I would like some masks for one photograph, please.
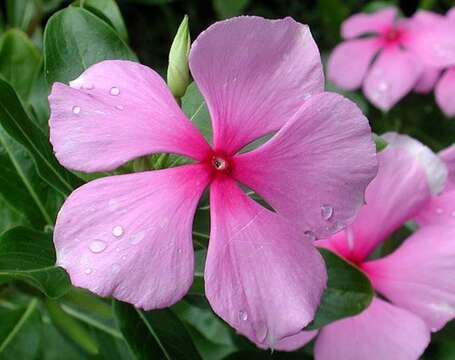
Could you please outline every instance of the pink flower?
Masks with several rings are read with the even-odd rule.
[[[435,89],[436,100],[439,106],[448,117],[452,117],[455,116],[455,103],[453,100],[455,97],[455,66],[452,66],[445,71],[441,77],[441,69],[434,67],[425,67],[424,71],[416,85],[414,91],[425,93],[431,91],[434,87]],[[436,24],[441,21],[447,21],[451,22],[455,33],[455,8],[452,8],[446,15],[447,20],[441,20],[444,18],[439,15],[426,12],[422,14],[426,17],[426,21],[430,22],[430,24]]]
[[[354,360],[381,360],[385,359],[412,360],[418,359],[430,341],[430,332],[439,330],[450,320],[455,318],[455,227],[441,226],[426,226],[419,229],[405,240],[399,248],[389,255],[382,258],[371,260],[370,255],[390,235],[415,216],[433,195],[442,189],[447,173],[444,165],[428,148],[405,136],[389,134],[385,137],[391,144],[378,155],[379,161],[378,175],[366,189],[366,204],[360,211],[352,226],[328,239],[319,241],[319,245],[329,249],[358,266],[370,279],[374,288],[383,298],[375,297],[369,307],[359,315],[334,322],[317,331],[303,332],[283,340],[277,345],[277,349],[292,350],[303,345],[316,336],[315,360],[349,359]]]
[[[453,34],[453,29],[447,21],[426,21],[431,15],[427,12],[418,12],[412,19],[397,19],[397,9],[390,7],[372,14],[356,14],[347,19],[342,26],[342,36],[346,40],[335,48],[329,59],[328,66],[328,76],[337,86],[352,90],[363,86],[363,91],[365,95],[374,105],[386,112],[404,96],[413,89],[421,76],[425,66],[441,68],[455,63],[455,38]]]
[[[144,309],[162,308],[174,304],[185,295],[194,280],[194,258],[192,240],[192,222],[200,198],[205,188],[210,187],[211,232],[204,277],[206,295],[215,312],[233,327],[256,343],[271,346],[276,340],[300,331],[313,318],[326,282],[324,262],[310,240],[334,233],[352,219],[363,201],[364,190],[376,172],[376,157],[368,122],[355,105],[339,95],[323,92],[323,75],[319,52],[308,28],[291,19],[269,20],[257,17],[240,17],[214,24],[193,43],[190,55],[191,72],[208,105],[213,125],[213,146],[209,145],[196,128],[181,111],[162,79],[153,70],[136,63],[124,61],[105,61],[92,66],[68,86],[56,82],[50,95],[51,115],[51,141],[59,162],[70,169],[87,172],[110,171],[136,157],[159,152],[177,153],[193,159],[193,164],[163,170],[107,177],[90,182],[73,192],[60,210],[54,233],[58,264],[67,270],[74,285],[86,288],[102,296],[111,296]],[[238,182],[245,184],[262,196],[277,212],[269,211],[248,197],[238,186]],[[239,154],[239,150],[257,138],[275,132],[272,139],[254,151]]]

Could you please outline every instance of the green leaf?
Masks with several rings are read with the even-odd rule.
[[[44,37],[45,69],[48,85],[58,81],[66,83],[76,78],[91,65],[107,59],[119,59],[136,60],[135,56],[126,44],[115,31],[105,22],[89,11],[81,8],[71,6],[51,16],[46,26]]]
[[[9,310],[0,308],[0,358],[3,360],[14,360],[18,359],[22,360],[35,359],[40,346],[41,336],[41,320],[37,308],[38,300],[33,298],[29,303],[27,307],[14,310]]]
[[[240,15],[243,11],[249,4],[251,0],[212,0],[215,11],[220,19],[224,19]]]
[[[49,191],[48,187],[39,176],[36,170],[34,162],[27,150],[20,144],[16,142],[0,127],[0,166],[2,170],[0,174],[0,193],[13,209],[26,215],[29,222],[38,229],[43,229],[45,225],[53,223],[53,217],[46,205],[46,195]]]
[[[382,138],[382,137],[378,135],[373,133],[373,137],[376,147],[376,152],[379,152],[386,148],[388,146],[388,142]]]
[[[97,343],[92,339],[89,333],[83,325],[64,311],[60,306],[58,302],[52,300],[46,299],[45,304],[46,308],[51,319],[60,331],[89,354],[96,354],[99,352]]]
[[[20,225],[24,225],[29,224],[25,216],[12,207],[0,196],[0,234],[7,230]]]
[[[30,39],[22,32],[18,30],[12,29],[6,32],[2,37],[0,45],[0,75],[12,85],[20,96],[23,101],[27,102],[29,98],[33,84],[39,72],[42,60],[41,55],[36,47]]]
[[[67,273],[61,268],[55,266],[55,253],[52,240],[52,234],[40,232],[22,227],[17,227],[6,232],[0,236],[0,280],[11,279],[15,279],[24,281],[37,288],[49,297],[55,298],[60,296],[67,292],[70,288],[70,283]]]
[[[361,270],[330,251],[325,249],[318,249],[323,257],[326,264],[328,275],[328,282],[327,287],[323,295],[320,306],[312,323],[305,329],[310,330],[319,328],[332,322],[343,318],[353,316],[361,312],[369,305],[373,298],[374,294],[372,286],[368,278]]]
[[[22,30],[28,33],[28,34],[32,34],[37,25],[39,24],[42,16],[42,4],[41,0],[7,0],[7,21],[9,26],[17,28]]]
[[[82,7],[87,10],[99,17],[112,27],[118,34],[123,41],[128,42],[128,35],[127,30],[117,3],[113,0],[83,0],[81,5],[81,0],[77,0],[72,5]]]
[[[32,121],[25,111],[19,99],[11,86],[5,81],[0,79],[0,124],[7,133],[30,152],[36,164],[39,175],[47,182],[63,195],[65,195],[81,184],[81,180],[71,173],[67,171],[59,165],[53,155],[51,147],[44,132]]]
[[[122,302],[114,301],[114,310],[117,320],[119,328],[128,344],[131,351],[137,359],[164,359],[181,360],[201,359],[201,358],[188,333],[184,325],[170,309],[156,310],[147,312],[137,309],[133,306]]]
[[[182,98],[182,108],[184,112],[192,121],[195,125],[201,132],[210,144],[212,141],[212,128],[211,124],[210,115],[205,101],[196,84],[193,81],[188,87],[185,94]]]

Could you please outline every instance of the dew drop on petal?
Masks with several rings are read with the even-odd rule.
[[[90,83],[88,84],[83,85],[83,88],[87,90],[92,90],[94,89],[94,85]]]
[[[120,94],[120,90],[119,88],[114,86],[114,88],[113,86],[110,90],[110,95],[115,96],[119,95]]]
[[[93,240],[89,245],[89,249],[94,253],[99,253],[103,252],[106,248],[107,246],[106,242],[105,242],[101,240]]]
[[[122,226],[115,226],[112,230],[112,235],[116,237],[121,237],[123,235],[124,231]]]
[[[239,310],[239,318],[241,321],[245,321],[248,320],[248,315],[245,311],[241,310],[240,312]]]
[[[73,106],[72,110],[73,114],[77,114],[76,115],[80,113],[81,109],[79,106]]]
[[[115,108],[119,110],[123,110],[124,109],[123,105],[116,105]]]
[[[92,273],[92,269],[91,268],[87,268],[86,270],[85,268],[85,274],[86,274],[88,275]]]
[[[436,210],[436,214],[441,215],[443,213],[443,209],[441,208],[437,208]]]
[[[333,217],[334,212],[334,208],[330,205],[326,204],[322,204],[324,205],[321,205],[321,216],[324,220],[328,221],[329,220]]]
[[[139,231],[141,232],[136,233],[131,236],[129,240],[131,244],[135,245],[142,241],[142,240],[145,236],[145,232],[143,231]]]
[[[305,239],[310,241],[314,241],[316,240],[316,236],[314,232],[310,230],[308,230],[304,232]]]
[[[121,257],[122,260],[126,260],[127,258],[125,255]]]
[[[312,95],[310,93],[306,93],[303,98],[304,100],[305,101],[310,99]]]
[[[114,275],[115,274],[119,272],[121,267],[120,266],[119,264],[115,263],[114,264],[113,263],[111,267],[111,271]]]
[[[110,211],[116,211],[118,209],[119,205],[118,201],[114,199],[110,199],[108,203],[108,207]]]

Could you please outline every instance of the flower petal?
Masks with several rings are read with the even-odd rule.
[[[415,216],[431,197],[424,172],[416,159],[405,150],[391,147],[384,150],[378,154],[379,170],[376,177],[367,188],[365,200],[366,204],[360,210],[353,224],[344,232],[339,233],[328,240],[320,241],[319,245],[329,248],[345,258],[357,263],[361,263],[376,247],[380,243],[407,221]]]
[[[358,360],[414,360],[418,359],[430,342],[430,332],[421,319],[409,312],[387,303],[375,297],[369,307],[359,315],[335,322],[323,328],[320,332],[315,345],[315,358],[319,360],[337,360],[341,359]]]
[[[343,42],[336,47],[330,56],[328,63],[328,78],[338,86],[350,90],[359,88],[364,78],[368,68],[374,56],[380,48],[380,45],[374,37],[373,39],[362,39],[347,41]]]
[[[387,47],[382,50],[378,57],[374,62],[364,82],[363,90],[366,96],[374,105],[383,110],[387,111],[409,92],[413,89],[415,85],[422,73],[423,67],[419,60],[416,56],[397,47]]]
[[[234,158],[233,176],[263,197],[277,212],[297,225],[304,231],[321,238],[328,236],[339,230],[353,219],[358,209],[363,203],[365,188],[375,175],[377,170],[376,152],[371,137],[370,128],[366,119],[355,104],[339,95],[332,93],[324,93],[312,97],[301,109],[270,141],[253,151],[242,154]]]
[[[62,207],[58,216],[54,236],[54,241],[57,251],[57,263],[68,271],[73,285],[86,288],[101,296],[111,296],[144,309],[160,308],[172,305],[186,293],[193,280],[192,220],[199,198],[208,181],[208,175],[202,165],[189,165],[165,170],[108,177],[92,181],[73,192]]]
[[[404,242],[395,252],[384,258],[365,263],[362,267],[372,281],[374,288],[398,306],[405,308],[421,317],[433,331],[439,330],[449,321],[455,318],[455,228],[445,227],[426,227],[419,230]]]
[[[280,20],[268,20],[260,17],[242,16],[214,24],[201,34],[193,44],[190,55],[190,66],[192,74],[207,102],[213,123],[214,147],[232,155],[248,143],[266,134],[279,129],[298,109],[308,96],[322,92],[324,84],[320,54],[308,27],[288,18]]]
[[[412,155],[419,163],[426,174],[427,180],[432,194],[435,195],[439,193],[443,190],[448,174],[447,166],[444,163],[429,147],[415,139],[407,135],[404,135],[393,132],[388,133],[381,135],[388,143],[390,147],[402,148]]]
[[[441,72],[439,69],[432,67],[427,67],[429,66],[425,67],[423,72],[416,84],[414,88],[414,92],[425,94],[430,92],[434,87],[438,80],[440,76]]]
[[[278,342],[273,348],[280,351],[294,351],[304,346],[317,336],[318,331],[302,331],[297,334],[287,337]]]
[[[455,144],[445,149],[439,153],[439,157],[442,159],[446,166],[448,171],[448,175],[446,183],[444,190],[444,192],[455,190]]]
[[[369,33],[381,33],[385,28],[390,27],[393,23],[397,13],[397,9],[394,7],[389,7],[371,14],[361,13],[353,15],[343,22],[341,32],[343,38],[348,39],[360,36]]]
[[[110,60],[101,62],[90,67],[68,86],[61,83],[54,83],[49,99],[51,111],[50,124],[50,140],[53,145],[56,157],[64,167],[87,172],[109,171],[136,157],[158,152],[170,152],[189,156],[199,160],[204,158],[209,148],[204,138],[180,110],[166,85],[157,73],[145,66],[129,61]]]
[[[211,220],[212,226],[205,272],[206,295],[215,312],[238,331],[262,347],[273,347],[276,342],[283,338],[297,333],[312,320],[326,284],[327,276],[323,259],[312,243],[303,240],[299,232],[286,220],[261,206],[244,194],[231,178],[217,178],[211,185]]]
[[[430,201],[422,208],[421,212],[417,215],[415,219],[417,223],[421,226],[429,226],[434,225],[451,226],[451,227],[455,226],[455,191],[450,191],[442,194],[438,196],[432,197]]]
[[[439,106],[448,117],[452,117],[455,116],[455,103],[453,100],[455,97],[455,67],[452,67],[445,72],[442,76],[435,88],[436,100]]]

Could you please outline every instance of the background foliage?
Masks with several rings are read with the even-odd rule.
[[[433,0],[390,2],[326,0],[315,1],[193,0],[118,0],[81,0],[73,2],[58,0],[2,0],[0,7],[0,167],[0,335],[0,359],[244,359],[311,359],[312,344],[292,353],[262,351],[237,334],[213,313],[205,300],[202,274],[209,229],[208,209],[203,199],[197,213],[193,232],[198,266],[190,293],[171,309],[145,312],[123,303],[97,297],[85,291],[72,287],[64,270],[55,266],[55,254],[52,242],[52,233],[57,211],[67,195],[75,188],[92,178],[107,174],[87,175],[72,173],[62,168],[53,157],[48,138],[48,110],[47,97],[51,84],[56,81],[67,82],[75,78],[90,65],[104,59],[127,59],[139,61],[154,68],[165,77],[170,46],[183,16],[187,13],[193,39],[213,21],[241,14],[253,14],[273,18],[289,16],[310,25],[324,59],[339,40],[339,25],[348,15],[360,11],[371,11],[389,4],[399,5],[404,14],[411,15],[418,7],[444,12],[451,6],[452,0]],[[434,102],[433,95],[411,94],[388,113],[383,113],[368,104],[360,93],[346,93],[327,83],[328,88],[345,94],[358,103],[369,118],[376,134],[391,130],[411,134],[438,151],[454,142],[455,121],[445,118]],[[368,305],[373,295],[369,280],[356,268],[330,252],[321,250],[329,271],[329,283],[317,315],[310,327],[315,329],[338,319],[358,313]],[[182,100],[182,108],[206,136],[210,136],[210,124],[207,109],[196,86],[192,83]],[[453,322],[433,336],[433,340],[424,357],[430,359],[455,359],[455,326]],[[145,161],[156,168],[178,164],[182,159],[160,155],[130,163],[115,172],[120,173],[141,169]],[[379,251],[386,252],[395,246],[410,230],[402,229]]]

